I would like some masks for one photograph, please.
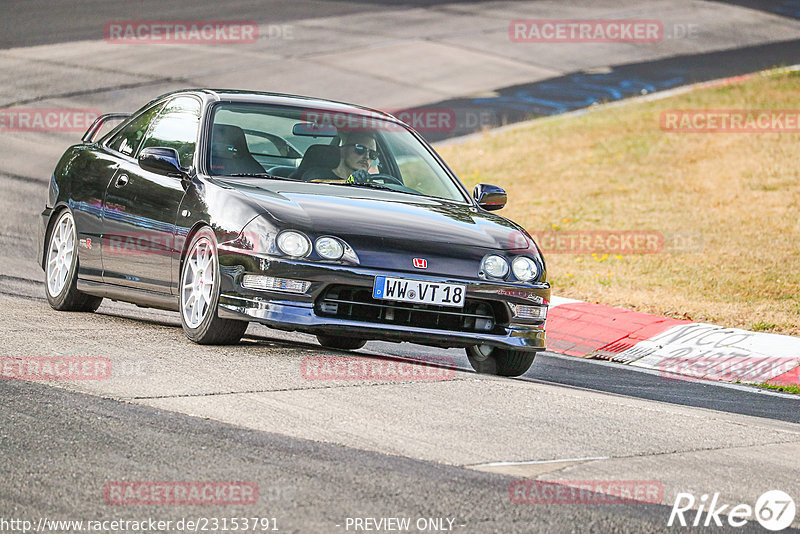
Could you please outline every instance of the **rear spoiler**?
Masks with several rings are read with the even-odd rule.
[[[92,143],[96,134],[106,121],[115,119],[122,120],[128,118],[132,114],[126,113],[112,113],[99,116],[92,124],[84,134],[82,137],[82,141],[86,143]]]

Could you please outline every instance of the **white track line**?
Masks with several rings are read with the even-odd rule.
[[[607,460],[611,457],[583,457],[581,458],[572,458],[548,460],[539,460],[516,462],[495,462],[472,465],[468,467],[488,467],[511,466],[525,465],[548,464],[552,463],[575,462],[603,460]]]

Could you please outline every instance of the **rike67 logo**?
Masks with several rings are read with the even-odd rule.
[[[764,528],[770,531],[780,531],[789,527],[794,520],[796,512],[795,503],[791,496],[780,490],[771,490],[762,494],[756,501],[755,506],[744,503],[733,505],[725,503],[720,499],[720,493],[715,493],[711,496],[704,494],[697,499],[690,493],[678,493],[669,517],[667,526],[718,527],[724,526],[723,516],[730,527],[741,527],[754,519]]]

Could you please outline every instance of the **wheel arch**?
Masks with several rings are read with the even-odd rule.
[[[177,267],[177,287],[180,288],[180,281],[183,270],[183,266],[192,241],[195,235],[204,228],[208,228],[211,229],[211,225],[207,221],[201,220],[194,223],[187,234],[183,242],[180,258]]]
[[[56,203],[51,212],[45,229],[42,247],[42,254],[40,266],[44,271],[46,269],[47,257],[47,250],[50,244],[50,237],[53,226],[60,216],[63,211],[70,209],[68,204],[64,201]],[[77,226],[76,228],[76,235],[77,233]],[[76,246],[76,253],[78,252]]]

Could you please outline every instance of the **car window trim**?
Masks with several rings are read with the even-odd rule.
[[[141,150],[145,140],[150,134],[156,121],[161,118],[169,103],[179,98],[194,98],[199,104],[199,113],[197,131],[195,135],[195,148],[192,159],[192,162],[189,168],[190,170],[196,167],[195,162],[197,155],[197,151],[199,143],[199,136],[202,124],[203,108],[203,100],[196,95],[189,93],[182,93],[180,94],[172,95],[164,101],[163,105],[156,116],[151,120],[147,130],[140,141],[136,149],[133,153],[133,160],[138,162],[138,156]]]
[[[163,106],[166,102],[166,100],[162,100],[146,108],[136,115],[132,115],[129,119],[124,121],[98,141],[98,144],[104,148],[116,154],[119,154],[126,157],[131,157],[110,147],[109,145],[113,139],[132,123],[137,120],[146,113],[159,106]]]

